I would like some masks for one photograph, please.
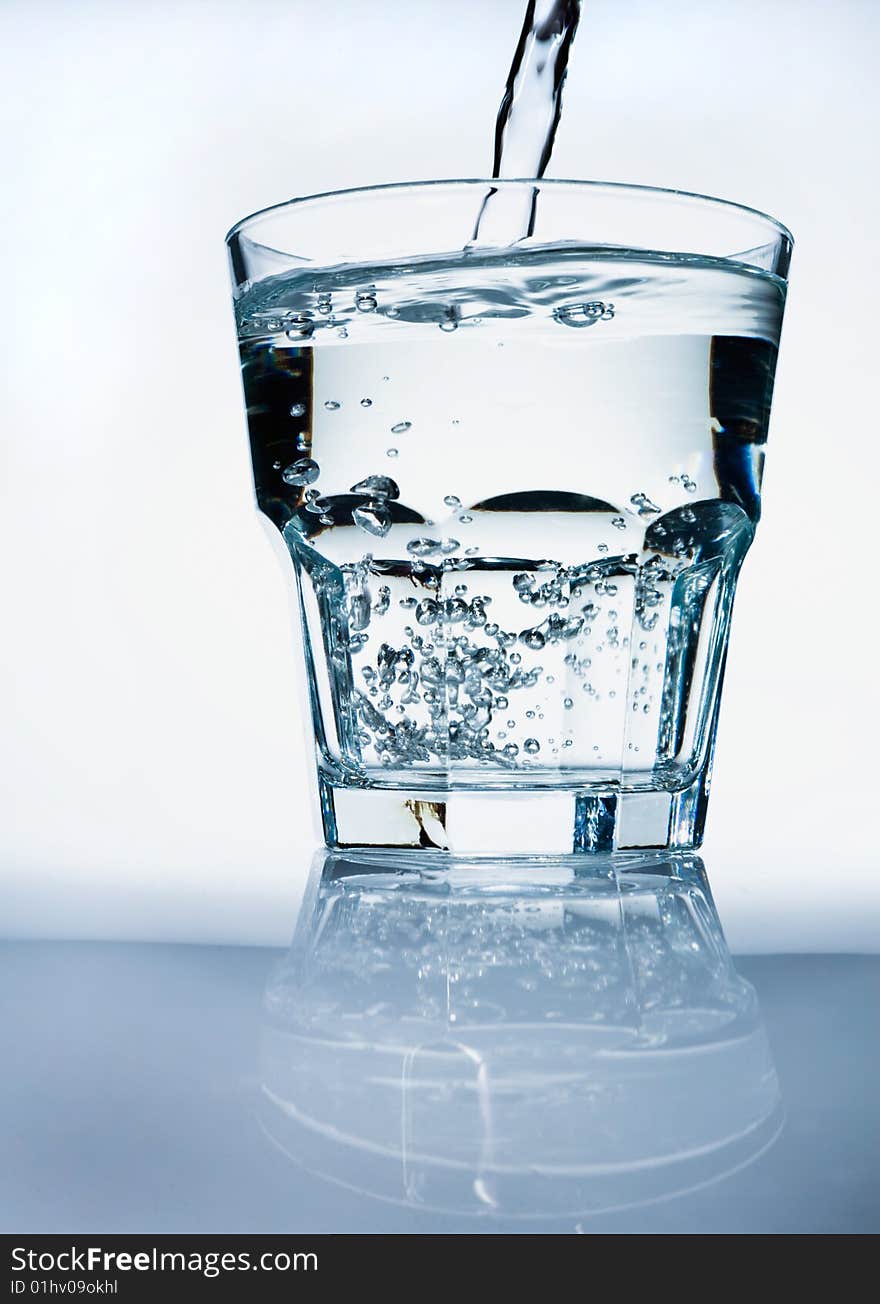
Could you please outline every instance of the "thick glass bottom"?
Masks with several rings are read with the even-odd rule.
[[[500,858],[580,855],[646,848],[694,849],[701,844],[708,790],[705,774],[683,791],[555,790],[522,788],[515,790],[421,790],[417,787],[393,789],[342,786],[321,775],[319,781],[325,841],[332,848],[435,852],[439,860],[459,856]]]

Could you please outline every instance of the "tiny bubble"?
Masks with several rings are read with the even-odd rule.
[[[405,433],[411,429],[412,423],[408,421],[401,421],[391,427],[391,432],[397,434]]]
[[[368,408],[372,406],[372,399],[364,397],[360,402],[360,406],[364,408]]]
[[[325,400],[324,405],[325,409],[329,411],[333,411],[338,410],[341,406],[340,402],[333,400]]]
[[[397,448],[388,448],[386,451],[386,455],[390,458],[397,458],[399,451]]]
[[[290,416],[295,417],[300,417],[304,415],[306,411],[305,404],[298,402],[292,405],[289,410]]]

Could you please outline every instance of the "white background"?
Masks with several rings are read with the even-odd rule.
[[[2,478],[0,517],[3,616],[0,859],[6,931],[18,934],[168,936],[285,942],[301,878],[317,839],[308,805],[310,759],[303,745],[285,578],[254,510],[222,237],[239,216],[296,194],[385,181],[484,174],[490,166],[493,118],[524,8],[522,0],[251,0],[247,3],[109,0],[6,0],[0,6],[3,165]],[[880,932],[880,884],[876,848],[878,413],[875,392],[879,4],[856,0],[586,0],[551,175],[662,184],[732,198],[780,216],[797,237],[765,483],[765,512],[738,597],[704,858],[733,948],[876,946]]]

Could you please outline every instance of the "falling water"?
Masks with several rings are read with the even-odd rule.
[[[493,177],[525,179],[542,177],[548,165],[561,115],[562,97],[570,50],[577,29],[581,6],[580,0],[529,0],[496,121]],[[483,200],[471,244],[501,246],[514,243],[532,234],[537,193],[507,193],[492,187]]]

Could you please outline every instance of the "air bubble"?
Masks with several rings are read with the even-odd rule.
[[[439,615],[439,606],[437,602],[432,599],[425,599],[417,605],[415,615],[417,623],[423,626],[429,626],[437,622]]]
[[[538,628],[523,631],[520,635],[520,640],[528,647],[532,650],[540,650],[546,645],[546,637]]]
[[[365,494],[375,497],[395,500],[399,498],[400,494],[399,488],[395,481],[389,477],[382,475],[370,475],[351,487],[350,492],[356,494]]]
[[[321,516],[331,509],[332,505],[328,500],[322,497],[316,496],[305,503],[305,510],[313,514]]]
[[[287,338],[294,341],[310,338],[314,331],[314,321],[310,316],[303,314],[295,317],[287,323],[286,332]]]
[[[341,406],[340,402],[333,400],[326,400],[323,405],[326,410],[331,411],[339,410]]]
[[[378,302],[374,290],[371,288],[356,292],[355,301],[355,305],[358,311],[367,313],[373,311],[377,308]]]
[[[453,509],[457,508],[461,506],[461,500],[456,495],[450,494],[444,497],[444,504]]]
[[[287,466],[282,473],[282,480],[287,484],[293,486],[304,486],[312,484],[319,478],[320,468],[318,463],[312,459],[306,458],[297,461]]]
[[[411,429],[412,423],[409,421],[402,421],[395,424],[391,427],[391,432],[397,434],[405,433]]]
[[[524,743],[524,749],[528,754],[533,755],[537,754],[540,750],[540,744],[536,738],[528,738]]]
[[[370,408],[372,405],[372,399],[365,397],[360,400],[360,406],[364,408]]]
[[[304,415],[306,411],[306,407],[304,403],[297,402],[292,405],[289,410],[290,417],[300,417]]]
[[[386,450],[386,455],[390,458],[396,458],[399,454],[399,450],[393,447]]]
[[[392,523],[390,512],[383,502],[377,502],[354,508],[352,518],[355,524],[366,532],[377,537],[384,537],[390,530]]]
[[[421,557],[430,555],[441,551],[442,546],[441,541],[424,537],[420,537],[408,542],[407,549],[413,556]]]
[[[459,516],[459,522],[463,524],[467,524],[472,523],[473,519],[472,515],[464,513]]]

